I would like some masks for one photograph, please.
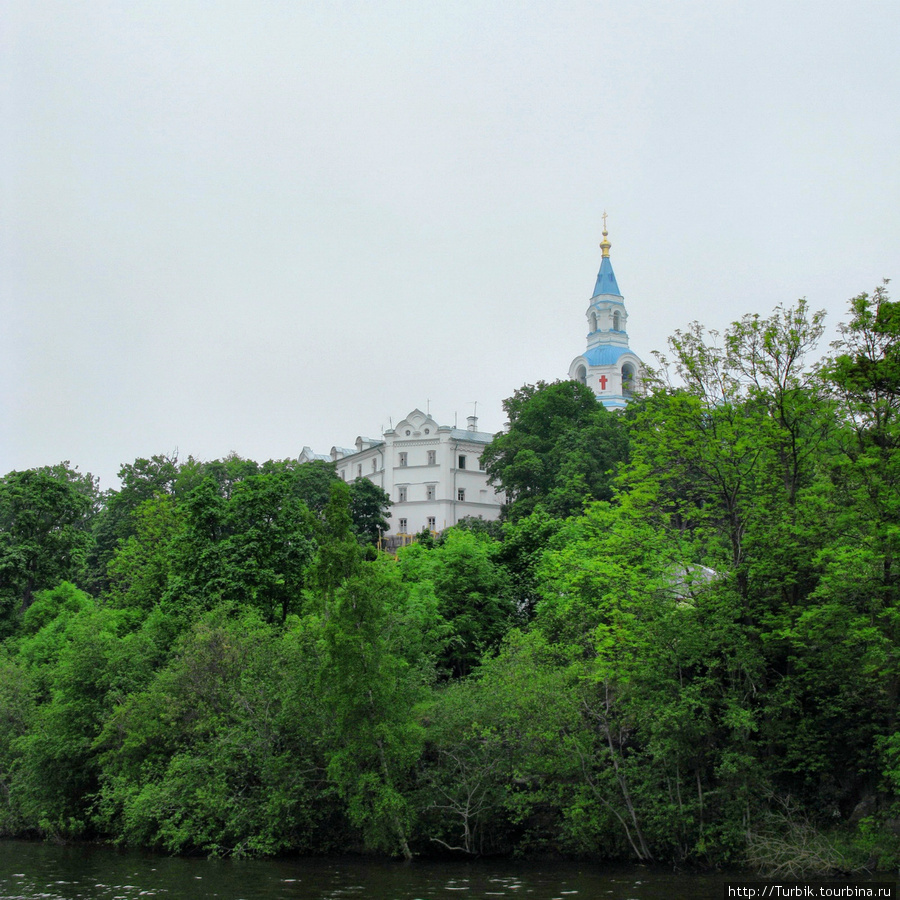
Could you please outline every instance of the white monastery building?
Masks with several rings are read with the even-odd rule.
[[[415,408],[397,426],[385,431],[380,439],[357,437],[354,448],[333,447],[328,455],[318,455],[305,446],[298,461],[322,460],[335,463],[338,475],[348,482],[364,476],[382,488],[391,499],[389,539],[418,534],[424,529],[437,533],[467,517],[480,517],[486,520],[498,519],[505,497],[493,489],[480,465],[480,457],[494,435],[477,431],[477,417],[469,416],[466,430],[439,424],[429,415]],[[587,349],[571,363],[568,377],[592,388],[598,401],[609,409],[623,409],[640,383],[642,361],[630,350],[627,329],[627,312],[612,269],[605,212],[601,265],[586,314],[588,324]]]
[[[316,455],[306,446],[298,458],[300,462],[321,459],[335,462],[338,476],[349,482],[361,476],[368,478],[384,490],[392,501],[389,536],[413,535],[425,529],[437,533],[469,516],[492,520],[499,518],[504,497],[487,482],[487,475],[481,468],[480,457],[494,435],[477,431],[477,418],[469,415],[467,429],[438,424],[430,415],[415,409],[394,427],[384,432],[380,440],[358,436],[355,449],[333,447],[329,455]]]
[[[641,360],[630,350],[627,329],[627,312],[611,264],[609,252],[611,246],[605,224],[606,214],[604,213],[603,239],[601,243],[602,259],[594,290],[586,312],[588,327],[586,352],[574,359],[569,368],[569,378],[591,387],[598,401],[609,409],[623,409],[632,397],[639,383],[642,369]]]

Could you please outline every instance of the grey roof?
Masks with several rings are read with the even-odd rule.
[[[468,441],[487,444],[493,441],[494,437],[493,433],[474,431],[468,431],[467,429],[453,428],[450,432],[452,439],[457,440]]]

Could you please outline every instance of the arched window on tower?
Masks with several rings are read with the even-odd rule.
[[[596,313],[592,311],[590,314],[590,328],[592,333],[597,331],[598,324],[597,319]]]
[[[586,368],[582,365],[577,368],[576,373],[576,380],[583,385],[586,384]]]
[[[622,387],[623,395],[627,397],[633,396],[634,390],[634,384],[635,374],[634,367],[629,363],[623,364],[621,372],[622,376]]]
[[[619,312],[615,311],[613,315],[613,330],[617,332],[621,330],[621,317]]]

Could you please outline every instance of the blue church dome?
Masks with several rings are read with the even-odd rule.
[[[630,352],[628,347],[606,345],[587,350],[583,356],[590,366],[597,366],[614,365],[622,355]]]

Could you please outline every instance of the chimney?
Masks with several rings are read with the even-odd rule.
[[[470,432],[477,432],[477,423],[478,421],[477,416],[473,415],[467,417],[467,424],[468,422],[467,430]]]

